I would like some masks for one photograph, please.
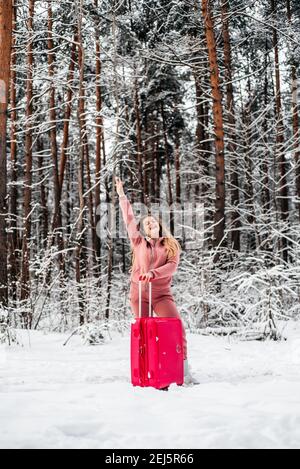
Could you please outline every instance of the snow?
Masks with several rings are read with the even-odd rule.
[[[150,388],[133,388],[130,382],[129,355],[129,337],[116,336],[109,342],[97,347],[85,346],[74,336],[64,348],[65,335],[18,331],[23,347],[0,348],[0,448],[97,448],[118,449],[143,448],[176,449],[191,448],[300,448],[300,325],[291,321],[284,333],[289,339],[285,342],[239,342],[231,339],[188,334],[190,361],[194,373],[201,382],[200,386],[188,387],[171,386],[168,393]]]

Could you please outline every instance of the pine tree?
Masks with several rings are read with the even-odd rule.
[[[12,0],[0,0],[0,41],[1,45],[0,50],[0,305],[7,306],[8,299],[7,268],[7,224],[6,220],[7,214],[7,124],[7,117],[9,93],[10,75],[10,70],[12,38]]]

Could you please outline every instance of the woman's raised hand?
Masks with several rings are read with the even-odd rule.
[[[119,196],[123,196],[125,195],[123,187],[123,183],[120,178],[116,176],[115,179],[116,185],[116,189]]]

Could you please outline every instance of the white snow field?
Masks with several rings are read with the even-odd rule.
[[[79,337],[73,337],[66,347],[62,345],[68,335],[17,332],[24,346],[0,347],[0,448],[71,448],[144,449],[255,448],[300,448],[300,324],[290,322],[285,331],[288,342],[238,342],[231,339],[188,334],[190,361],[194,372],[202,385],[187,388],[172,385],[167,393],[150,388],[133,388],[130,382],[129,353],[129,337],[115,336],[111,342],[96,347],[83,345]]]

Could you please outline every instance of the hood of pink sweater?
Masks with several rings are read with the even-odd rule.
[[[176,255],[168,259],[166,249],[164,245],[164,237],[161,237],[155,240],[147,236],[143,236],[138,229],[136,221],[131,204],[126,196],[119,197],[120,205],[124,222],[128,233],[131,245],[135,255],[135,259],[131,274],[131,280],[134,284],[139,282],[139,275],[150,271],[154,274],[154,278],[152,286],[153,290],[161,290],[163,287],[167,289],[171,287],[172,277],[176,271],[180,260],[179,250]]]

